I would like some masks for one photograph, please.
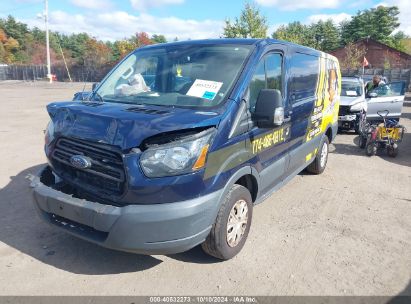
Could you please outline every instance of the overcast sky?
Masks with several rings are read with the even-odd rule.
[[[149,35],[158,34],[164,34],[169,41],[177,37],[181,40],[187,39],[218,38],[222,33],[225,18],[232,19],[240,14],[244,2],[236,0],[49,0],[50,30],[66,33],[74,33],[85,32],[99,39],[106,40],[114,40],[129,37],[137,32],[146,31]],[[256,0],[269,23],[269,36],[280,25],[295,21],[306,23],[323,19],[331,18],[337,23],[361,10],[379,5],[397,5],[400,9],[401,30],[411,35],[411,18],[407,18],[411,13],[411,0],[387,0],[383,2],[372,0]],[[44,23],[40,17],[44,9],[44,0],[1,0],[0,19],[10,14],[14,16],[19,20],[34,26],[44,29]]]

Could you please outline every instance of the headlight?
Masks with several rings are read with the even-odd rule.
[[[209,146],[215,133],[215,129],[209,129],[193,136],[181,139],[168,144],[150,148],[143,152],[140,159],[140,163],[145,175],[148,177],[159,177],[179,175],[196,171],[204,167]]]
[[[351,106],[350,109],[351,112],[357,112],[361,111],[364,107],[364,103],[362,102],[358,102],[360,103],[357,103]]]
[[[45,132],[45,145],[49,145],[54,139],[54,124],[52,120],[51,119],[47,125]]]

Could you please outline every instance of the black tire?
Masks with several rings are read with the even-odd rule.
[[[359,119],[357,116],[357,119],[355,123],[354,130],[355,134],[360,134],[361,132],[361,128]]]
[[[362,149],[364,149],[366,145],[367,141],[366,137],[364,137],[361,133],[359,136],[359,147]]]
[[[215,222],[206,240],[202,244],[202,249],[208,254],[222,260],[229,260],[239,253],[243,247],[245,243],[251,226],[253,205],[251,195],[247,188],[240,185],[235,184],[229,191],[219,211]],[[227,237],[228,234],[227,229],[229,217],[231,211],[236,203],[241,201],[245,201],[248,209],[248,214],[247,221],[244,233],[236,246],[232,247],[229,245]]]
[[[361,135],[362,134],[366,133],[365,127],[366,125],[366,115],[365,113],[361,113],[357,115],[356,123],[356,127],[355,129],[356,133]]]
[[[307,167],[307,171],[313,174],[321,174],[325,169],[328,160],[329,144],[329,140],[327,136],[324,136],[324,137],[321,141],[317,154],[313,162]],[[325,160],[322,165],[321,159],[322,157],[323,146],[326,145],[326,151]]]
[[[388,145],[387,148],[387,152],[388,156],[393,157],[393,158],[397,156],[398,154],[398,145],[394,143],[393,145]]]
[[[372,142],[368,142],[366,145],[365,150],[366,155],[368,156],[372,156],[376,155],[377,151],[377,146],[376,144]]]

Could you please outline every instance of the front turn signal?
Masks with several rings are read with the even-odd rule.
[[[192,168],[193,170],[197,170],[204,167],[205,165],[207,153],[208,153],[209,146],[207,143],[207,145],[203,147],[199,156],[197,160],[193,166]]]

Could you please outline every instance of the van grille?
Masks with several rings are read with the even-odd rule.
[[[75,184],[82,188],[100,195],[119,195],[124,191],[125,176],[122,157],[120,152],[114,151],[107,146],[96,144],[92,144],[78,140],[65,138],[59,138],[56,143],[55,148],[52,154],[52,162],[55,172],[67,181]],[[74,155],[80,155],[88,157],[91,163],[91,167],[84,169],[75,168],[71,163],[70,158]]]

